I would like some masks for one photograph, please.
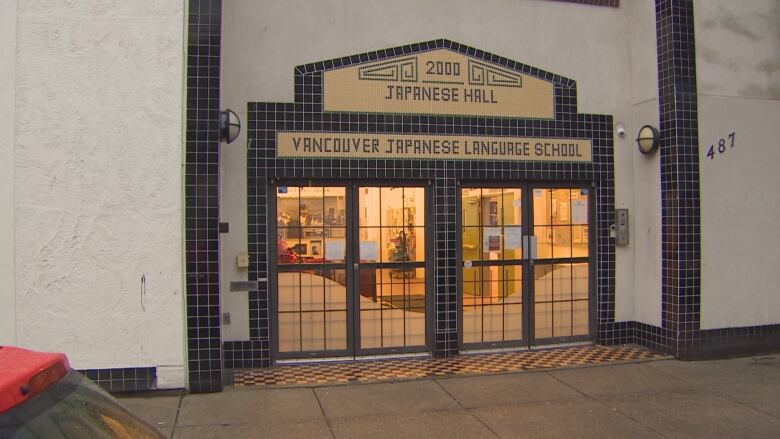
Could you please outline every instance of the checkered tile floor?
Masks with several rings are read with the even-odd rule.
[[[478,375],[531,370],[566,368],[581,366],[655,360],[669,357],[664,354],[656,353],[637,346],[608,346],[584,346],[553,348],[525,351],[464,355],[451,358],[421,358],[357,361],[333,363],[322,363],[299,365],[286,365],[257,369],[240,369],[234,371],[234,386],[313,386],[339,384],[355,382],[374,382],[416,379],[432,376]]]

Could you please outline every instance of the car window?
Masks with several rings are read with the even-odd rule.
[[[134,416],[96,385],[82,376],[78,372],[72,371],[55,385],[21,405],[0,416],[0,438],[36,438],[68,439],[75,438],[134,438],[152,438],[157,439],[162,437],[157,431]]]

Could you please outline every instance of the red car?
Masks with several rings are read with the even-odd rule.
[[[132,414],[105,391],[76,371],[71,369],[65,355],[57,353],[44,353],[6,346],[0,346],[0,438],[129,438],[151,438],[158,439],[163,437],[158,431]]]

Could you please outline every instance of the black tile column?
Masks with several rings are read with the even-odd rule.
[[[213,392],[222,390],[219,261],[219,145],[221,10],[221,0],[190,0],[188,22],[186,140],[185,175],[185,233],[187,342],[189,386],[191,392]]]
[[[456,222],[457,216],[456,205],[457,189],[453,161],[441,163],[444,165],[437,173],[434,186],[435,241],[434,245],[435,263],[435,297],[434,304],[436,317],[435,322],[435,335],[433,356],[448,357],[458,354],[458,317],[456,252],[457,234]]]
[[[693,12],[693,0],[656,0],[659,98],[661,143],[660,149],[662,218],[662,329],[670,330],[673,338],[672,352],[679,355],[694,343],[700,324],[700,271],[701,267],[698,136],[695,51]]]

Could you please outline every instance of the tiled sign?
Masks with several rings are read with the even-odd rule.
[[[612,116],[578,113],[576,81],[446,39],[442,39],[366,52],[295,67],[295,102],[253,102],[248,105],[247,196],[249,269],[248,280],[273,279],[270,261],[276,258],[268,239],[274,235],[276,218],[269,217],[275,186],[315,180],[339,184],[366,181],[389,185],[430,183],[433,245],[430,250],[436,269],[432,271],[431,298],[436,312],[431,314],[430,349],[434,356],[457,356],[462,325],[459,319],[458,278],[458,201],[461,182],[535,182],[541,185],[587,183],[596,203],[593,234],[598,253],[594,265],[596,339],[607,341],[620,338],[627,328],[614,325],[614,242],[609,237],[609,227],[614,221],[614,181]],[[249,291],[250,340],[223,343],[226,368],[269,366],[273,363],[272,346],[275,341],[272,304],[276,293],[273,283],[258,282],[258,289]],[[478,94],[464,89],[480,89]]]
[[[324,73],[324,110],[338,112],[366,112],[488,116],[554,119],[554,88],[552,82],[518,72],[494,63],[442,48],[421,53],[397,55],[380,61],[329,70]]]
[[[391,158],[491,160],[530,161],[556,161],[591,162],[591,141],[582,139],[548,139],[520,137],[437,135],[377,134],[295,132],[277,132],[277,157],[339,158]]]

